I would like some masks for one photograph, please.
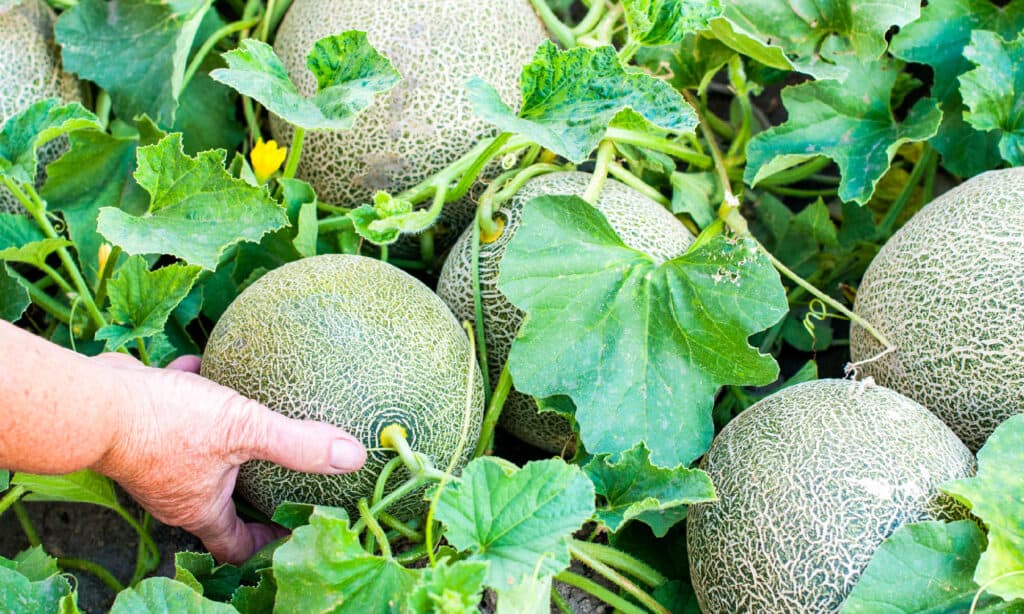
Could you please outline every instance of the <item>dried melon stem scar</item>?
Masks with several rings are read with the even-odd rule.
[[[888,354],[896,350],[895,346],[891,345],[879,353],[875,355],[860,361],[847,363],[844,367],[844,374],[851,379],[856,379],[858,375],[860,367],[874,362],[879,360]]]

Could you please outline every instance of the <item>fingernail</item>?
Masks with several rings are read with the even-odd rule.
[[[365,462],[366,453],[363,447],[358,443],[351,440],[341,439],[337,439],[332,444],[330,456],[330,462],[333,469],[340,471],[354,471],[362,467]]]

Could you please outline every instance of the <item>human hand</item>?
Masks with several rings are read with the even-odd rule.
[[[237,517],[232,495],[240,463],[254,459],[267,460],[298,471],[329,474],[347,473],[361,468],[367,456],[362,444],[340,429],[320,422],[292,420],[198,375],[200,359],[191,355],[174,360],[165,370],[146,367],[125,354],[104,354],[93,359],[109,367],[112,380],[118,380],[137,403],[118,416],[117,434],[111,447],[93,469],[114,479],[145,509],[164,524],[181,527],[198,537],[218,560],[240,564],[265,544],[284,534],[283,530],[266,525],[244,522]]]

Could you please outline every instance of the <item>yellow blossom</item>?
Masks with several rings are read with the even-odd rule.
[[[98,271],[100,272],[104,271],[108,260],[112,250],[112,246],[108,243],[104,243],[99,246],[97,257]]]
[[[251,152],[250,157],[254,172],[257,179],[261,184],[266,182],[281,166],[285,161],[287,153],[287,147],[278,147],[276,141],[272,140],[265,142],[260,138]]]

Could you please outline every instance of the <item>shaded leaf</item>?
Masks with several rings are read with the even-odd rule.
[[[88,503],[112,509],[120,509],[112,481],[108,478],[87,469],[65,475],[47,476],[15,472],[10,483],[25,487],[29,493],[25,498],[26,501],[51,501],[75,503]]]
[[[173,133],[156,144],[138,149],[136,180],[151,196],[150,207],[144,216],[133,216],[111,206],[100,209],[98,229],[103,236],[129,254],[169,254],[211,271],[215,270],[222,255],[228,247],[244,241],[256,242],[267,233],[288,225],[284,210],[263,190],[231,177],[224,168],[224,152],[220,150],[203,152],[194,158],[183,153],[180,133]]]
[[[655,46],[681,42],[686,34],[701,30],[707,29],[710,19],[720,16],[722,8],[719,0],[622,0],[631,40],[644,45]]]
[[[687,465],[706,451],[713,434],[711,411],[714,397],[721,384],[768,384],[779,374],[774,360],[749,345],[747,337],[773,324],[788,311],[778,274],[752,241],[705,233],[703,244],[670,262],[660,263],[624,244],[598,210],[576,197],[541,197],[526,204],[521,225],[502,259],[498,289],[528,316],[510,352],[511,370],[517,389],[539,398],[565,394],[573,399],[583,442],[590,453],[617,456],[644,440],[650,450],[652,463],[659,466]]]
[[[10,322],[15,322],[20,319],[22,315],[31,303],[30,295],[26,289],[18,280],[11,276],[8,267],[0,263],[0,319]],[[0,478],[0,492],[7,487]]]
[[[0,612],[28,612],[37,613],[56,612],[62,598],[72,594],[72,589],[67,579],[61,575],[52,574],[45,578],[36,578],[41,568],[26,568],[16,560],[13,562],[0,556]]]
[[[1020,34],[1013,41],[1005,41],[995,33],[975,30],[972,34],[971,44],[964,49],[964,55],[978,67],[960,76],[961,90],[965,106],[970,110],[964,114],[965,120],[978,130],[1000,132],[998,146],[1001,156],[1012,165],[1024,165],[1024,72],[1019,69],[1024,63],[1024,34]]]
[[[63,106],[58,100],[50,98],[36,102],[5,121],[0,129],[0,178],[8,178],[19,184],[33,184],[37,174],[38,159],[37,152],[41,146],[58,137],[79,130],[101,128],[96,117],[77,102]]]
[[[0,251],[0,261],[19,262],[33,265],[37,267],[45,265],[45,261],[48,256],[61,248],[73,245],[69,240],[55,238],[47,238],[18,247],[11,247]]]
[[[539,573],[541,577],[557,574],[569,565],[568,539],[594,512],[594,488],[579,468],[558,459],[531,462],[517,470],[489,457],[481,457],[470,462],[463,471],[461,481],[447,486],[441,494],[435,514],[447,527],[447,539],[455,548],[472,552],[469,560],[489,561],[485,584],[495,587],[506,587],[518,582],[521,578]]]
[[[240,568],[229,564],[217,565],[210,553],[184,552],[177,552],[174,557],[175,565],[175,579],[188,585],[210,599],[222,602],[230,600],[235,591],[239,588],[242,576]]]
[[[236,610],[228,604],[219,603],[206,598],[187,585],[164,577],[154,577],[144,580],[134,587],[118,593],[109,614],[192,614],[237,614]]]
[[[610,45],[594,49],[576,48],[561,52],[548,40],[539,47],[532,62],[524,67],[521,80],[522,102],[518,115],[502,102],[495,89],[480,78],[473,78],[467,85],[475,113],[503,131],[520,134],[576,163],[585,161],[597,146],[611,123],[623,111],[628,108],[659,129],[675,132],[690,132],[697,124],[696,114],[677,91],[663,81],[644,73],[627,71]]]
[[[252,98],[289,123],[307,129],[346,129],[352,126],[357,115],[372,104],[376,96],[391,89],[402,79],[388,59],[381,55],[370,45],[364,32],[349,31],[317,40],[307,58],[307,67],[317,77],[318,93],[311,99],[302,96],[288,76],[285,67],[269,45],[253,39],[243,40],[237,49],[223,54],[229,68],[213,70],[211,77]]]

